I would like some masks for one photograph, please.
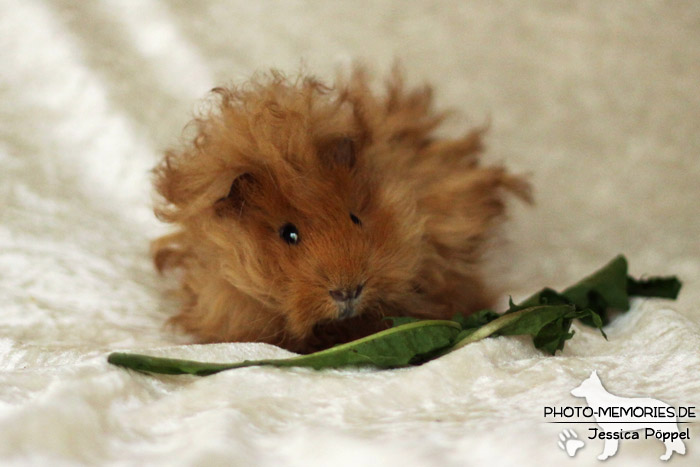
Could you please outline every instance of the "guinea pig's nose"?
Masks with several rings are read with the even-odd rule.
[[[350,288],[330,290],[329,293],[334,300],[338,302],[345,302],[359,298],[360,295],[363,289],[363,285],[359,285],[355,288]]]

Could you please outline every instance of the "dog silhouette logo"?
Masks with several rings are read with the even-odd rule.
[[[687,433],[680,433],[673,407],[657,399],[641,397],[637,398],[623,397],[609,393],[603,386],[597,372],[593,371],[590,376],[571,392],[572,396],[585,398],[587,404],[592,410],[596,422],[600,428],[591,428],[592,434],[589,439],[599,438],[604,440],[603,452],[598,456],[598,460],[604,460],[616,454],[620,439],[639,439],[639,430],[644,430],[645,438],[654,437],[662,441],[666,449],[660,459],[665,461],[671,458],[674,452],[684,456],[686,448],[682,440]]]

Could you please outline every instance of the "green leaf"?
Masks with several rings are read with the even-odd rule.
[[[545,288],[518,305],[514,305],[511,298],[509,310],[505,311],[507,313],[530,307],[537,305],[553,305],[572,304],[572,301],[563,295],[549,288]]]
[[[573,319],[590,316],[593,312],[589,310],[577,310],[574,305],[563,305],[539,305],[511,311],[502,315],[477,329],[467,329],[458,335],[457,342],[451,350],[459,348],[487,337],[497,335],[501,336],[512,335],[531,335],[536,347],[552,354],[557,350],[563,349],[564,342],[572,337],[573,333],[568,331]]]
[[[595,312],[580,319],[583,324],[599,328],[595,314],[599,317],[603,325],[609,322],[608,310],[613,309],[627,311],[630,305],[629,298],[633,296],[642,296],[675,299],[679,292],[682,284],[675,276],[667,277],[654,277],[644,280],[637,280],[627,275],[628,264],[624,256],[619,255],[610,262],[589,276],[559,293],[551,289],[544,289],[521,303],[516,309],[535,305],[554,304],[573,304],[579,309],[588,309]]]
[[[370,365],[381,368],[390,368],[401,367],[424,362],[429,359],[438,351],[451,345],[461,329],[456,322],[444,320],[422,320],[386,330],[364,338],[314,353],[286,359],[273,359],[249,361],[227,364],[223,363],[210,363],[154,357],[135,354],[115,353],[109,354],[108,361],[113,364],[143,372],[173,374],[190,374],[203,376],[234,368],[265,365],[280,367],[308,367],[316,369],[335,368]]]
[[[580,281],[576,284],[564,290],[562,294],[578,307],[583,309],[589,307],[592,294],[597,295],[608,307],[623,310],[629,310],[629,300],[627,290],[627,262],[624,256],[619,255],[602,268]]]
[[[115,365],[142,372],[177,375],[182,374],[190,374],[200,376],[205,376],[229,369],[249,366],[245,362],[229,364],[221,363],[208,363],[189,360],[157,357],[139,354],[115,352],[108,355],[108,362]]]
[[[596,313],[604,325],[609,322],[608,311],[613,308],[625,311],[629,309],[628,281],[627,276],[627,262],[623,255],[619,255],[600,269],[560,293],[548,288],[544,289],[523,302],[519,307],[547,304],[571,304],[580,309],[588,309]],[[593,313],[581,318],[582,323],[590,326],[599,327],[595,323]]]
[[[549,289],[544,289],[526,300],[518,306],[532,306],[540,304],[554,304],[567,303],[575,305],[579,309],[590,309],[599,315],[604,325],[608,323],[608,308],[624,310],[629,310],[629,298],[627,288],[627,262],[624,256],[619,255],[603,267],[582,280],[566,289],[561,294]],[[594,327],[593,318],[587,317],[582,319],[583,323]]]
[[[570,339],[574,336],[575,332],[569,330],[573,319],[567,318],[559,317],[545,325],[533,336],[533,344],[536,348],[544,351],[552,355],[558,350],[562,350],[564,346],[565,341]]]
[[[644,280],[643,279],[637,280],[631,277],[627,277],[627,289],[630,296],[655,297],[671,299],[676,299],[683,284],[674,276],[668,277],[654,277]]]
[[[573,337],[570,327],[573,319],[579,319],[585,324],[598,328],[605,337],[602,327],[608,320],[608,309],[614,308],[626,311],[629,307],[629,296],[634,295],[676,298],[682,284],[675,277],[655,278],[639,281],[627,276],[627,260],[620,254],[602,268],[560,293],[548,288],[543,289],[520,304],[516,305],[511,300],[509,309],[499,318],[493,319],[488,310],[483,311],[489,318],[488,323],[477,331],[473,329],[465,329],[458,337],[456,348],[492,335],[532,335],[534,347],[552,354],[563,348],[565,341]],[[477,321],[482,317],[475,315]]]
[[[501,315],[491,310],[485,309],[467,316],[460,313],[455,314],[452,318],[452,320],[460,324],[463,330],[466,330],[478,328],[500,317]]]

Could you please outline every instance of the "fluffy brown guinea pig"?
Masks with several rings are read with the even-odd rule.
[[[275,344],[297,352],[308,352],[363,336],[387,327],[386,315],[446,319],[458,312],[467,314],[489,306],[492,297],[480,274],[480,257],[485,243],[504,214],[504,198],[509,192],[528,199],[528,184],[497,166],[480,166],[481,130],[475,130],[458,139],[439,139],[433,134],[446,115],[432,109],[431,88],[406,89],[399,72],[393,72],[383,93],[374,93],[364,70],[357,68],[330,88],[312,77],[287,78],[276,72],[260,75],[240,87],[214,88],[211,111],[193,122],[194,138],[181,149],[169,151],[155,170],[155,186],[162,199],[155,212],[160,218],[177,226],[177,231],[152,243],[157,269],[177,268],[182,270],[183,307],[173,321],[205,342],[258,341]]]

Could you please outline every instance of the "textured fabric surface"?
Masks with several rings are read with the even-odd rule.
[[[573,460],[556,446],[562,425],[543,423],[544,405],[584,405],[568,393],[596,368],[608,391],[624,396],[647,395],[675,405],[700,405],[700,214],[700,4],[692,1],[529,2],[453,1],[236,2],[4,1],[0,6],[0,464],[148,463],[155,465],[436,465],[596,465],[604,441],[591,439]],[[532,208],[514,203],[510,222],[488,263],[492,280],[517,299],[544,286],[565,287],[621,252],[627,254],[633,274],[678,274],[686,283],[678,301],[642,300],[607,328],[609,341],[580,326],[564,352],[552,358],[537,352],[525,338],[498,338],[476,343],[421,367],[391,371],[317,371],[246,368],[204,378],[147,376],[108,366],[105,355],[117,349],[224,362],[289,354],[263,344],[188,345],[193,341],[162,326],[178,305],[166,292],[176,281],[155,275],[148,254],[148,241],[167,230],[152,217],[149,172],[164,148],[177,142],[199,99],[213,86],[239,80],[272,66],[292,73],[302,66],[323,78],[359,58],[379,72],[387,71],[395,57],[401,58],[411,83],[433,82],[439,104],[457,109],[445,132],[459,132],[467,126],[490,121],[487,159],[530,174],[538,203]],[[622,441],[614,465],[657,465],[664,448],[660,441]],[[700,465],[700,441],[690,439],[685,456],[673,455],[672,465]],[[700,437],[698,425],[690,425],[691,438]]]

